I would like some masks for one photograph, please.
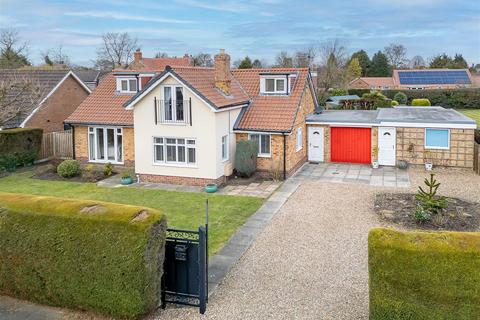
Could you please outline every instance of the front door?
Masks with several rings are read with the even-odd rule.
[[[378,159],[379,165],[395,166],[396,162],[396,129],[393,127],[379,127],[378,132]]]
[[[308,160],[315,162],[324,162],[324,128],[320,127],[309,127],[308,132],[309,147],[308,152]]]

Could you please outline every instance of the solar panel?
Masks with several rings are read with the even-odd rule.
[[[430,70],[426,71],[398,71],[399,76],[400,84],[407,85],[422,85],[449,84],[453,85],[458,84],[471,84],[470,80],[466,71],[466,70]]]

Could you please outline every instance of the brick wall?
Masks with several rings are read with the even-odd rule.
[[[307,127],[305,121],[306,115],[314,112],[314,106],[313,97],[310,90],[306,89],[301,101],[299,110],[297,116],[296,116],[292,133],[286,136],[286,165],[287,177],[294,173],[307,160],[308,146],[308,137]],[[276,176],[283,179],[283,169],[284,139],[283,135],[275,134],[271,134],[271,157],[257,157],[257,170],[260,175],[266,177],[271,177]],[[297,128],[302,127],[302,138],[303,140],[302,149],[296,151]],[[248,139],[248,133],[237,133],[236,136],[237,141],[246,140]]]
[[[474,129],[450,129],[450,150],[440,150],[428,149],[434,165],[473,168],[474,136]],[[425,128],[397,128],[397,160],[404,160],[413,164],[424,164],[425,151],[424,144],[424,140]]]
[[[64,130],[64,121],[80,104],[88,95],[88,93],[73,77],[69,76],[62,84],[42,105],[26,124],[25,127],[33,127],[42,128],[45,133]]]
[[[224,184],[226,180],[226,176],[222,176],[216,179],[193,178],[191,177],[170,176],[160,175],[144,174],[140,174],[140,181],[143,182],[166,183],[171,184],[190,185],[199,186],[203,186],[209,183],[214,183],[218,185]]]
[[[88,126],[75,126],[74,131],[74,138],[75,158],[82,162],[88,162],[89,157],[88,154]],[[123,142],[124,162],[124,166],[129,167],[133,167],[135,159],[134,156],[134,132],[133,128],[123,127]]]

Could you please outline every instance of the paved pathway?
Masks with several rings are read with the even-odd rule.
[[[243,196],[247,196],[265,198],[267,198],[283,183],[278,181],[266,180],[267,181],[253,182],[243,185],[234,185],[232,184],[219,188],[217,194]],[[172,184],[140,182],[132,184],[126,187],[146,189],[152,189],[185,192],[199,192],[197,193],[205,192],[203,186],[193,186]],[[120,175],[116,175],[97,182],[97,185],[102,187],[113,188],[124,187],[120,182]]]
[[[407,169],[403,170],[393,167],[381,167],[377,169],[372,169],[371,166],[366,165],[348,164],[328,163],[312,164],[308,163],[302,167],[297,174],[302,177],[308,180],[315,180],[329,182],[352,183],[375,186],[396,187],[401,187],[406,188],[410,187],[410,181]]]

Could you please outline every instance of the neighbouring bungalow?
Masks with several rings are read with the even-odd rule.
[[[319,114],[312,114],[307,117],[309,148],[309,161],[316,162],[341,162],[370,164],[373,160],[377,160],[379,165],[394,166],[401,160],[414,164],[423,164],[427,160],[432,161],[434,165],[473,168],[474,152],[474,131],[477,126],[475,121],[452,109],[447,109],[440,107],[414,107],[401,106],[393,108],[383,108],[376,110],[339,110],[325,111]]]
[[[3,87],[7,89],[5,99],[5,103],[10,104],[11,108],[17,110],[7,119],[2,119],[3,124],[0,129],[25,128],[29,127],[40,128],[46,133],[65,130],[64,120],[73,113],[76,109],[88,96],[91,92],[90,88],[73,72],[67,69],[57,70],[24,70],[4,69],[0,71],[0,82],[3,82]]]
[[[392,77],[360,77],[353,80],[349,83],[349,88],[354,89],[395,90],[393,89],[404,90],[442,89],[450,89],[476,87],[480,87],[480,77],[471,74],[468,69],[415,69],[411,70],[394,70]]]
[[[115,70],[104,78],[97,88],[65,122],[74,125],[75,157],[83,162],[98,163],[111,163],[118,166],[132,166],[142,181],[200,185],[213,182],[220,184],[233,173],[237,140],[254,140],[258,145],[257,169],[260,174],[285,178],[295,172],[307,159],[306,117],[318,107],[313,81],[309,69],[302,68],[230,70],[230,56],[222,50],[215,58],[214,68],[193,67],[188,56],[181,58],[143,58],[140,51],[135,52],[133,63],[125,70]]]

